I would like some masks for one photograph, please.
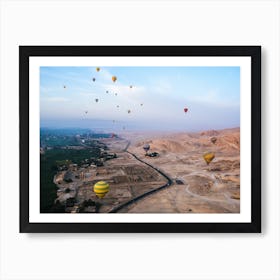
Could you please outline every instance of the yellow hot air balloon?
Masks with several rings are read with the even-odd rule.
[[[206,152],[203,156],[204,160],[206,161],[207,165],[215,158],[215,154],[211,152],[207,153]]]
[[[100,71],[100,67],[97,67],[96,70],[98,73]]]
[[[109,184],[106,182],[104,181],[100,181],[98,182],[94,185],[93,190],[95,193],[99,198],[103,198],[109,190]]]
[[[117,79],[117,77],[116,76],[112,76],[112,80],[114,83]]]

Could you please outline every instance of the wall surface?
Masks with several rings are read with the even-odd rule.
[[[275,0],[213,1],[90,1],[0,1],[1,83],[0,115],[1,126],[0,224],[0,279],[81,279],[255,279],[280,279],[280,241],[279,148],[279,70],[280,32],[279,28],[280,2]],[[18,45],[261,45],[263,49],[262,58],[262,159],[263,234],[19,234],[19,190],[18,129],[19,125],[18,104]]]

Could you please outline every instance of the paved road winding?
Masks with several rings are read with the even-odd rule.
[[[135,203],[151,194],[155,193],[170,186],[173,184],[172,179],[166,174],[162,171],[150,164],[144,161],[138,157],[134,154],[128,151],[127,150],[130,144],[130,140],[123,151],[131,155],[137,160],[142,163],[148,166],[153,169],[161,175],[167,180],[167,183],[159,187],[144,193],[129,200],[117,206],[116,206],[109,211],[109,213],[116,213],[120,210],[134,203]]]

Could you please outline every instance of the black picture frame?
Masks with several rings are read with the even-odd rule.
[[[20,103],[19,107],[20,123],[20,233],[26,233],[112,233],[221,233],[261,233],[261,46],[19,46],[19,91]],[[29,162],[34,159],[29,158],[29,72],[29,58],[35,56],[135,56],[209,56],[245,56],[251,58],[251,174],[251,222],[241,223],[160,223],[59,223],[33,223],[29,221]]]

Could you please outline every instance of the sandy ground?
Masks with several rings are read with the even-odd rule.
[[[77,178],[70,183],[63,182],[63,174],[57,174],[55,181],[59,187],[58,198],[62,202],[73,196],[76,200],[75,210],[85,200],[90,199],[101,202],[100,212],[108,212],[114,208],[144,193],[166,184],[167,180],[155,170],[141,162],[125,151],[125,149],[139,158],[162,171],[172,179],[172,185],[162,190],[149,195],[138,201],[122,208],[117,212],[128,213],[238,213],[240,209],[240,147],[239,143],[240,135],[239,128],[220,131],[209,131],[198,133],[152,133],[148,132],[134,133],[125,133],[122,140],[114,139],[105,139],[104,143],[108,146],[111,153],[116,153],[117,158],[106,161],[103,167],[89,167],[82,170],[73,171]],[[103,200],[98,200],[92,190],[93,184],[101,180],[106,180],[110,185],[110,190]],[[205,152],[212,152],[216,155],[214,159],[208,166],[202,157]],[[150,151],[159,153],[158,157],[147,157],[142,147],[146,144],[150,144]],[[216,143],[211,142],[211,137],[216,137]],[[69,212],[76,212],[70,207]],[[80,176],[81,172],[87,176]]]
[[[137,141],[137,135],[133,136],[133,143],[128,150],[135,154],[140,158],[156,166],[167,174],[174,180],[174,184],[168,188],[145,198],[133,205],[122,210],[122,212],[145,213],[236,213],[240,212],[240,147],[239,142],[240,134],[239,129],[230,129],[232,130],[214,131],[210,131],[194,134],[183,134],[163,135],[159,138],[156,136]],[[143,146],[146,142],[151,146],[150,151],[158,152],[161,156],[154,158],[145,157],[143,150]],[[202,156],[206,151],[215,152],[215,158],[208,166],[205,162]],[[216,137],[218,141],[214,144],[210,141],[211,137]],[[176,179],[179,179],[184,185],[176,185]],[[143,138],[143,134],[139,137]]]

